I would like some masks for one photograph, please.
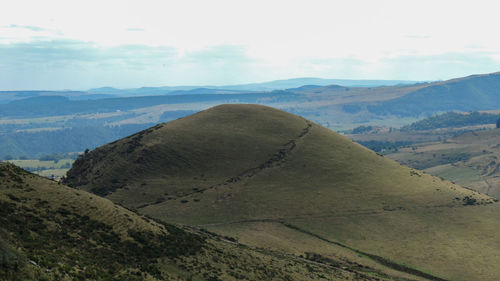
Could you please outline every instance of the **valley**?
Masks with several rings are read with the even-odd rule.
[[[442,142],[433,142],[415,145],[411,148],[401,148],[395,153],[388,154],[387,157],[391,158],[399,162],[425,171],[431,174],[442,177],[461,185],[495,197],[500,199],[500,189],[499,174],[497,162],[499,155],[499,149],[500,133],[498,129],[487,130],[472,132],[448,139]]]

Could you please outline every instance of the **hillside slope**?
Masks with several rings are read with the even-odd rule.
[[[451,111],[495,110],[500,107],[500,72],[490,74],[476,75],[446,81],[433,83],[402,96],[388,101],[383,101],[368,107],[369,111],[376,114],[388,114],[404,116],[418,116],[422,114]]]
[[[110,201],[80,190],[76,190],[27,172],[11,164],[0,162],[0,280],[320,280],[397,280],[398,275],[392,277],[376,269],[345,260],[324,259],[283,254],[263,249],[257,249],[236,243],[230,238],[192,229],[184,229],[168,224],[157,222],[116,205]]]
[[[161,257],[172,257],[194,254],[200,250],[203,240],[194,235],[186,233],[174,227],[159,224],[116,205],[107,200],[86,192],[75,190],[27,172],[11,164],[0,162],[0,238],[5,248],[10,249],[12,258],[3,256],[0,268],[0,279],[6,278],[10,280],[57,280],[92,279],[162,280],[157,259]],[[155,247],[164,247],[157,251]]]
[[[359,254],[377,264],[421,278],[436,280],[495,280],[500,274],[500,259],[494,249],[500,247],[500,240],[494,229],[500,229],[500,222],[496,219],[500,206],[491,198],[396,163],[356,144],[346,138],[303,118],[274,109],[255,105],[226,105],[216,107],[182,119],[163,124],[94,150],[76,161],[65,182],[72,186],[91,191],[161,220],[199,226],[221,234],[233,236],[247,244],[292,253],[319,253],[327,256]]]

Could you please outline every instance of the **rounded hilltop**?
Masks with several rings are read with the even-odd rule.
[[[66,181],[69,185],[90,191],[127,206],[164,219],[185,223],[193,222],[214,223],[223,218],[248,219],[289,215],[291,207],[296,215],[322,213],[326,210],[334,211],[374,210],[452,204],[462,204],[455,198],[475,197],[477,202],[488,202],[492,199],[398,164],[371,151],[334,132],[296,115],[262,105],[232,104],[217,106],[181,119],[161,124],[91,151],[75,162],[73,167],[68,173]]]

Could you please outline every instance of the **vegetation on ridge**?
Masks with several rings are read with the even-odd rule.
[[[10,249],[6,241],[12,243],[11,248],[20,249],[21,253],[16,253],[16,259],[4,257],[3,270],[3,278],[21,279],[18,271],[30,264],[36,268],[42,268],[46,271],[36,270],[28,274],[29,278],[59,280],[69,276],[73,279],[122,280],[142,280],[148,276],[162,278],[157,258],[173,258],[192,255],[200,251],[204,241],[198,236],[187,233],[171,225],[153,223],[146,218],[140,217],[108,201],[81,191],[73,190],[28,173],[10,164],[0,164],[1,180],[0,222],[4,247]],[[57,203],[58,199],[67,199]]]
[[[464,113],[449,112],[433,116],[413,123],[402,127],[400,130],[402,131],[425,130],[430,130],[440,128],[446,128],[461,127],[478,125],[489,124],[495,124],[500,117],[500,115],[498,114],[481,113],[476,111],[472,112]]]

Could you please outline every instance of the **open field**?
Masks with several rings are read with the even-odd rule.
[[[29,160],[8,160],[7,162],[11,163],[24,169],[44,177],[55,179],[59,179],[66,174],[66,172],[70,169],[72,164],[75,161],[72,159],[63,159],[55,161],[46,161],[35,159]]]

